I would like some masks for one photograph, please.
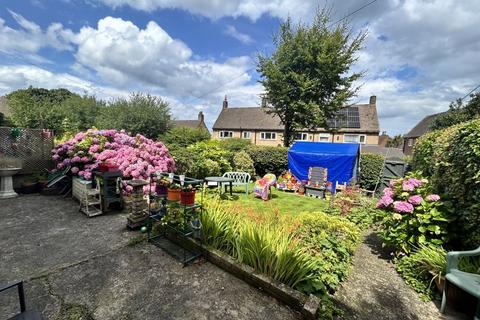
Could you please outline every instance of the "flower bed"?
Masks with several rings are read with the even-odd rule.
[[[115,164],[123,173],[124,179],[148,179],[151,173],[158,171],[165,172],[171,172],[175,170],[175,162],[164,145],[160,142],[156,142],[141,135],[131,136],[122,131],[112,130],[101,130],[89,129],[88,131],[79,133],[73,138],[62,144],[57,145],[52,151],[52,157],[56,164],[56,169],[62,169],[71,165],[71,174],[79,176],[89,181],[92,176],[92,171],[98,168],[100,164],[106,163]],[[129,191],[128,185],[125,191]]]

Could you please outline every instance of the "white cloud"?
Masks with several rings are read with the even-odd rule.
[[[238,31],[235,27],[231,25],[227,25],[224,31],[225,34],[230,36],[236,39],[245,44],[250,44],[254,42],[254,40],[247,34],[242,33]]]
[[[101,98],[118,97],[127,95],[128,92],[119,90],[112,88],[97,85],[91,82],[71,75],[67,73],[55,73],[40,67],[28,65],[13,65],[9,66],[0,66],[0,96],[17,89],[24,88],[29,86],[46,88],[50,89],[62,87],[81,94],[86,93],[94,95]]]

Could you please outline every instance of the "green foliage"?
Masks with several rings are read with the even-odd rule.
[[[169,149],[169,150],[173,150],[185,148],[197,142],[206,141],[210,139],[210,134],[208,131],[201,129],[196,129],[184,127],[176,127],[169,129],[166,133],[159,135],[159,140],[163,142]]]
[[[296,227],[294,232],[302,248],[310,255],[314,262],[314,269],[310,280],[301,283],[298,288],[307,294],[325,291],[333,292],[339,283],[347,277],[349,269],[351,257],[353,253],[360,241],[360,232],[359,228],[349,221],[340,217],[334,217],[321,212],[314,212],[300,215],[300,225]]]
[[[460,99],[450,104],[450,110],[436,117],[429,128],[436,130],[443,129],[461,123],[466,122],[476,117],[480,116],[480,93],[476,93],[471,95],[471,99],[464,105],[462,100]]]
[[[444,202],[431,198],[439,196],[431,194],[431,187],[427,180],[421,178],[418,174],[413,173],[404,178],[396,180],[391,188],[384,189],[384,194],[376,206],[390,213],[385,214],[382,221],[382,227],[379,234],[384,242],[398,250],[408,253],[418,246],[432,244],[438,246],[445,243],[449,240],[448,227],[452,219],[450,214],[450,210]]]
[[[382,154],[376,154],[362,153],[360,159],[360,185],[365,189],[369,190],[373,190],[380,181],[383,174],[383,169],[385,158]]]
[[[430,177],[434,190],[447,196],[455,208],[458,219],[455,224],[455,234],[459,235],[460,244],[464,247],[475,247],[480,245],[480,204],[480,188],[476,187],[480,182],[480,133],[480,119],[475,119],[445,129],[432,132],[421,138],[415,147],[413,164],[415,169],[421,170]]]
[[[251,145],[251,144],[250,140],[243,139],[241,138],[232,138],[228,139],[225,139],[220,141],[221,146],[226,150],[232,153],[235,153],[244,150],[248,149]]]
[[[279,215],[276,210],[255,211],[209,198],[206,202],[206,211],[202,216],[202,227],[207,245],[227,253],[238,260],[253,267],[258,271],[308,294],[313,293],[321,296],[327,292],[332,292],[335,288],[347,275],[352,254],[360,240],[360,231],[354,224],[343,218],[331,216],[321,212],[309,213],[300,213],[295,220],[286,215]]]
[[[255,177],[255,170],[253,161],[249,155],[246,151],[242,150],[234,155],[233,158],[233,169],[236,171],[249,173],[252,178]]]
[[[433,299],[434,295],[434,286],[432,286],[432,277],[425,268],[421,267],[418,262],[414,253],[410,256],[405,256],[399,260],[395,267],[398,273],[400,273],[402,277],[408,285],[412,287],[415,291],[419,293],[420,297],[423,301],[428,301]]]
[[[229,161],[230,157],[230,153],[222,148],[219,141],[211,140],[209,141],[198,142],[186,148],[188,153],[183,153],[182,163],[179,164],[186,169],[183,173],[189,176],[197,178],[203,178],[209,176],[218,176],[223,174],[224,172],[231,171],[231,166]],[[173,153],[175,161],[175,157],[179,154],[175,152]],[[191,161],[186,159],[190,154]]]
[[[395,135],[393,138],[389,138],[387,142],[386,147],[398,148],[402,148],[403,144],[403,137],[401,134],[397,134],[399,135]]]
[[[282,174],[288,167],[288,160],[287,155],[288,149],[284,147],[257,146],[252,146],[252,147],[246,150],[252,159],[253,160],[256,173],[258,176],[262,176],[268,173],[272,173],[277,176]]]
[[[289,18],[281,24],[279,32],[274,38],[275,52],[270,56],[260,55],[257,70],[262,74],[261,82],[266,90],[266,97],[268,101],[267,112],[277,114],[285,125],[284,138],[284,146],[289,146],[293,140],[295,132],[303,128],[309,128],[328,127],[327,120],[334,117],[339,108],[343,106],[348,99],[354,96],[358,88],[353,88],[353,83],[361,77],[361,73],[351,72],[351,68],[357,59],[355,55],[360,49],[366,35],[362,32],[357,35],[353,35],[346,21],[331,27],[331,11],[323,9],[318,11],[314,20],[310,25],[300,23],[294,26]]]
[[[169,103],[158,97],[142,93],[133,93],[127,98],[119,98],[107,104],[101,111],[96,120],[96,126],[100,129],[123,129],[132,134],[142,134],[149,138],[155,139],[161,134],[166,132],[171,125]]]

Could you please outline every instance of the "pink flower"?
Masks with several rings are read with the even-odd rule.
[[[58,161],[60,157],[58,154],[54,154],[52,157],[52,158],[54,161]]]
[[[390,197],[393,197],[394,193],[392,189],[390,188],[385,188],[383,191],[383,195]]]
[[[402,182],[402,190],[405,191],[413,191],[415,189],[415,185],[408,180],[406,180]]]
[[[396,185],[396,180],[390,180],[389,183],[389,187],[392,188]]]
[[[415,178],[411,178],[407,180],[409,181],[408,182],[414,186],[414,187],[418,187],[422,185],[422,181]]]
[[[79,168],[77,167],[73,167],[72,166],[71,171],[73,174],[77,174],[79,172]]]
[[[414,195],[408,198],[408,202],[415,206],[418,205],[420,205],[423,200],[423,198],[419,195]]]
[[[439,200],[440,200],[440,196],[436,194],[431,194],[427,196],[426,199],[427,201],[431,202],[435,202]]]
[[[376,205],[376,208],[385,208],[387,207],[394,202],[392,198],[390,196],[386,195],[383,195],[379,200]]]
[[[81,162],[81,158],[77,156],[75,156],[71,159],[72,163],[76,163]]]
[[[405,201],[395,201],[393,204],[394,208],[394,212],[395,211],[399,213],[409,213],[413,212],[414,208],[413,205]]]
[[[87,180],[91,180],[92,176],[92,173],[90,172],[85,172],[84,174],[84,178]]]

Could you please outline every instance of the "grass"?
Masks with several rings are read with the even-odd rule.
[[[327,200],[323,199],[312,198],[295,194],[292,192],[286,192],[272,188],[272,195],[270,200],[266,201],[255,197],[252,192],[253,188],[253,183],[249,188],[250,192],[248,196],[245,193],[245,189],[240,187],[233,187],[233,197],[228,197],[229,201],[234,201],[247,210],[249,209],[258,212],[278,212],[282,214],[295,215],[304,212],[324,211],[329,207],[329,203]],[[210,189],[213,194],[215,189]]]

